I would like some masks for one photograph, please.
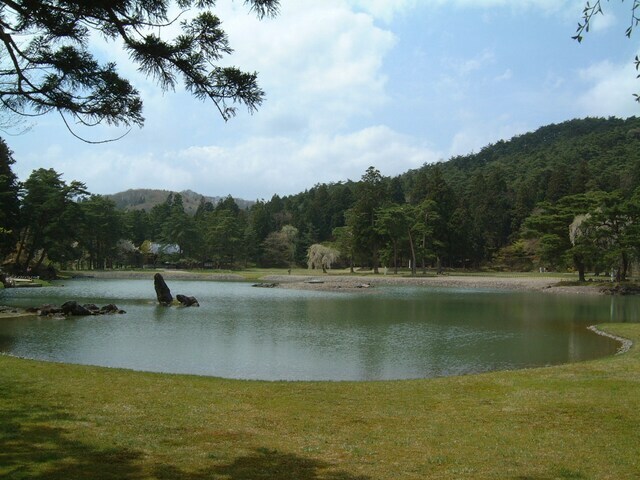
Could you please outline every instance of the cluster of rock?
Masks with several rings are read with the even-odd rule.
[[[262,288],[274,288],[279,286],[279,284],[277,283],[257,283],[252,285],[253,287]]]
[[[154,286],[158,302],[161,306],[170,306],[173,302],[173,297],[169,288],[160,273],[156,273],[154,276]],[[199,307],[199,303],[196,297],[179,294],[176,295],[176,299],[182,306],[189,307]]]
[[[113,304],[110,304],[100,307],[94,304],[82,304],[82,305],[75,301],[69,301],[59,306],[48,304],[38,307],[34,307],[26,309],[26,312],[36,314],[40,316],[81,316],[100,315],[125,314],[126,312]]]
[[[604,293],[608,295],[636,295],[640,294],[640,285],[632,284],[617,284],[610,287],[602,287],[601,290]]]
[[[186,307],[198,307],[200,306],[198,300],[193,296],[188,296],[180,294],[179,293],[176,297],[177,301],[182,305]]]

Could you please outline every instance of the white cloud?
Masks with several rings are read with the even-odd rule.
[[[210,178],[205,175],[193,179],[193,184],[204,192],[230,193],[237,196],[269,198],[273,193],[292,194],[319,183],[343,181],[347,179],[358,180],[369,166],[374,165],[385,175],[395,175],[441,158],[439,154],[409,137],[400,134],[384,126],[375,126],[348,134],[331,136],[324,134],[313,135],[301,142],[282,137],[254,138],[240,145],[228,148],[222,148],[214,146],[193,147],[180,152],[176,156],[187,171],[192,164],[198,172],[211,172]]]
[[[482,69],[489,65],[494,64],[496,60],[494,53],[488,50],[484,50],[484,51],[472,58],[464,60],[453,66],[458,71],[459,75],[463,76],[467,76],[474,72]]]
[[[615,15],[609,12],[603,12],[603,14],[599,14],[594,17],[591,23],[591,30],[595,32],[600,32],[605,31],[609,29],[617,24],[617,19]]]
[[[394,131],[384,126],[374,126],[348,134],[337,135],[315,134],[303,140],[280,137],[254,137],[242,143],[226,147],[215,145],[189,147],[182,150],[163,152],[146,152],[138,154],[128,154],[112,150],[104,150],[88,155],[81,153],[75,155],[52,146],[49,151],[49,161],[56,164],[56,171],[63,172],[66,180],[81,179],[92,193],[112,193],[130,188],[161,188],[175,190],[192,189],[202,194],[215,195],[229,194],[248,199],[269,198],[274,194],[295,194],[318,183],[343,181],[349,179],[358,180],[369,166],[374,165],[385,175],[396,175],[413,168],[442,159],[442,155],[412,138]]]
[[[637,74],[632,62],[621,64],[614,64],[608,61],[604,61],[593,65],[586,69],[580,71],[580,77],[587,86],[586,91],[578,97],[578,105],[584,115],[595,116],[616,116],[625,117],[636,115],[640,112],[640,107],[632,95],[640,91],[640,81],[636,78]]]
[[[578,2],[575,0],[486,0],[425,0],[426,4],[439,6],[448,5],[453,5],[457,7],[467,8],[483,9],[501,7],[507,7],[520,10],[534,8],[549,12],[555,12],[565,10],[569,4],[575,6]]]
[[[449,156],[464,155],[474,152],[479,152],[483,147],[501,140],[507,140],[515,136],[532,130],[531,126],[525,126],[520,121],[515,121],[508,115],[503,115],[489,121],[479,118],[468,118],[463,127],[453,136],[449,152]]]
[[[375,17],[386,22],[390,22],[398,13],[402,13],[419,4],[419,0],[350,0],[348,3],[352,4]]]
[[[513,71],[509,68],[507,68],[503,73],[495,77],[494,76],[494,81],[497,82],[503,82],[511,80],[513,76]]]
[[[261,110],[261,116],[269,119],[296,118],[296,125],[302,120],[310,130],[342,128],[352,117],[364,115],[387,101],[386,78],[382,71],[384,58],[396,44],[396,38],[391,32],[377,27],[371,14],[353,12],[344,1],[328,0],[321,2],[300,0],[295,2],[284,3],[277,21],[258,21],[248,16],[234,16],[225,26],[228,30],[231,44],[235,49],[233,60],[247,69],[255,69],[259,72],[261,85],[268,93],[267,101]],[[247,31],[253,32],[249,37]]]

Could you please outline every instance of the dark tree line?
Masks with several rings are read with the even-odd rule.
[[[13,159],[4,141],[0,146],[0,196],[3,207],[0,219],[0,245],[4,257],[17,269],[38,268],[50,262],[66,267],[104,268],[168,262],[190,267],[241,268],[250,265],[287,268],[306,265],[311,246],[321,244],[340,254],[337,262],[332,252],[332,265],[375,270],[409,268],[415,274],[418,270],[485,267],[524,270],[536,268],[575,269],[583,277],[586,269],[597,272],[615,271],[619,278],[625,277],[633,261],[638,259],[638,206],[640,198],[640,119],[587,118],[544,127],[534,132],[488,146],[477,153],[426,166],[393,178],[385,177],[374,167],[369,167],[360,180],[318,185],[296,195],[260,200],[242,210],[230,196],[215,204],[202,199],[195,215],[186,213],[181,194],[172,194],[149,210],[118,210],[111,199],[89,194],[80,182],[65,183],[53,169],[37,169],[21,186],[11,171]]]

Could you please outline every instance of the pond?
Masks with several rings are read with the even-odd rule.
[[[115,304],[128,312],[124,315],[56,319],[35,317],[0,320],[0,352],[36,359],[171,373],[182,373],[244,379],[279,380],[375,380],[425,378],[575,362],[614,354],[619,343],[586,330],[589,325],[611,321],[630,321],[638,318],[639,298],[590,297],[482,290],[439,289],[419,287],[382,287],[360,292],[328,292],[254,288],[242,282],[167,281],[173,292],[197,296],[201,308],[157,307],[152,280],[118,280],[80,279],[63,282],[51,288],[0,290],[0,304],[25,307],[76,300],[80,303]]]

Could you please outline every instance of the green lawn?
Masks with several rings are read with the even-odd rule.
[[[101,368],[44,363],[0,356],[0,479],[96,479],[237,480],[270,479],[323,480],[448,478],[453,479],[640,479],[640,324],[607,325],[607,330],[634,340],[635,345],[627,354],[589,362],[555,367],[428,380],[361,383],[254,382],[187,376],[153,374]]]

